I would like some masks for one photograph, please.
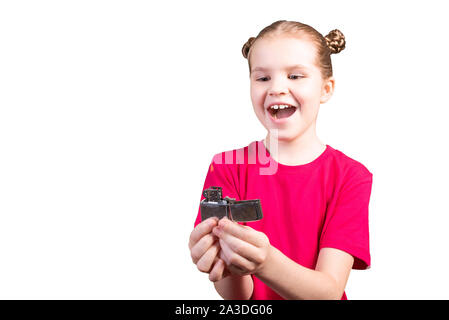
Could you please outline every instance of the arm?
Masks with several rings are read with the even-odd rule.
[[[248,300],[251,296],[253,292],[253,281],[251,275],[245,275],[241,276],[232,274],[214,283],[215,288],[222,298],[226,300]],[[219,262],[224,264],[223,260],[218,260],[222,262]]]
[[[213,229],[213,233],[219,237],[224,259],[228,265],[232,265],[238,268],[236,273],[247,274],[253,274],[270,287],[285,299],[341,299],[354,259],[351,255],[340,250],[329,248],[323,248],[320,252],[315,270],[303,267],[287,257],[277,249],[271,246],[266,235],[246,226],[241,226],[224,218],[220,220],[219,225]]]
[[[354,259],[352,256],[345,252],[331,248],[323,248],[320,252],[315,270],[303,267],[287,257],[271,245],[270,250],[269,258],[264,266],[255,275],[280,295],[286,299],[341,299]]]

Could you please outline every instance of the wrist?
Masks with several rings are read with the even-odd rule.
[[[271,265],[272,265],[275,258],[274,258],[276,254],[277,249],[270,244],[267,251],[267,255],[265,260],[261,265],[259,269],[254,273],[254,275],[261,279],[266,278],[270,271],[269,270]]]

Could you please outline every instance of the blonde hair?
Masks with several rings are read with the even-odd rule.
[[[256,37],[250,37],[246,43],[242,46],[242,54],[248,61],[249,69],[251,74],[250,50],[253,46],[255,41],[263,37],[281,35],[285,34],[294,36],[301,35],[305,35],[312,41],[313,41],[317,49],[317,59],[316,64],[321,70],[322,78],[327,79],[333,75],[332,66],[330,55],[341,52],[345,48],[346,42],[343,33],[337,29],[330,31],[325,37],[309,25],[294,21],[279,20],[261,30]]]

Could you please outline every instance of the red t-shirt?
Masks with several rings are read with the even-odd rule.
[[[291,166],[278,163],[273,159],[261,140],[253,142],[248,146],[215,155],[209,167],[203,190],[215,186],[222,187],[223,197],[228,196],[237,200],[260,199],[263,215],[263,220],[243,223],[256,230],[265,233],[268,237],[271,245],[277,248],[285,255],[300,265],[311,269],[315,268],[320,249],[326,247],[340,249],[350,254],[355,258],[353,269],[367,269],[370,265],[368,210],[372,184],[372,174],[363,164],[352,159],[341,152],[327,145],[325,151],[312,162],[302,165]],[[274,299],[283,299],[278,294],[253,275],[254,289],[251,299],[259,300]],[[201,222],[200,208],[194,226]],[[346,299],[345,292],[341,299]]]

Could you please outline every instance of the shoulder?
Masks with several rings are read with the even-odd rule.
[[[215,154],[212,159],[212,164],[230,168],[234,167],[238,165],[247,164],[248,162],[248,157],[254,154],[255,152],[257,142],[253,141],[248,145],[229,150],[223,151]]]
[[[364,180],[368,179],[368,180],[372,179],[373,175],[371,171],[363,164],[359,161],[339,150],[332,147],[330,147],[331,152],[330,161],[332,168],[340,173],[340,177],[345,178],[343,179],[358,180],[362,179]]]
[[[244,181],[242,175],[246,169],[241,167],[247,166],[245,161],[246,155],[245,151],[249,146],[244,147],[242,147],[224,151],[214,154],[210,163],[207,178],[206,176],[207,185],[213,185],[223,187],[223,194],[239,200],[243,198],[240,196],[245,194],[245,185],[240,182]]]

